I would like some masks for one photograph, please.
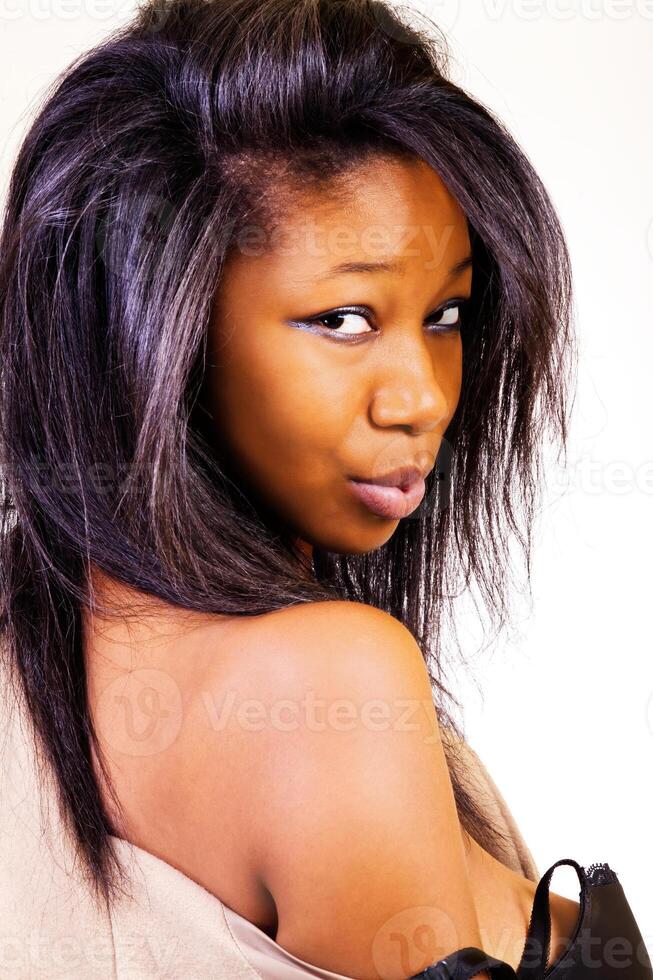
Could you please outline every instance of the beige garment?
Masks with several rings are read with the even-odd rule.
[[[258,928],[188,877],[152,854],[115,837],[112,841],[133,880],[132,899],[121,899],[110,911],[97,909],[75,867],[74,849],[59,817],[52,776],[46,773],[43,803],[40,807],[35,758],[22,703],[12,705],[2,668],[2,714],[0,722],[0,980],[148,980],[257,980],[300,980],[311,976],[330,980],[352,980],[313,966],[289,953]],[[499,858],[510,867],[537,881],[536,867],[504,801],[475,752],[465,745],[474,769],[475,786],[513,842]]]

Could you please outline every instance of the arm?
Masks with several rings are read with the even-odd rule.
[[[363,980],[404,980],[463,947],[482,947],[458,819],[425,664],[411,633],[391,616],[359,603],[327,602],[295,607],[269,618],[265,640],[266,692],[262,694],[257,670],[257,694],[270,706],[283,703],[297,725],[269,724],[259,736],[256,769],[250,781],[256,795],[253,840],[259,877],[274,899],[278,915],[277,942],[293,954],[317,966]]]

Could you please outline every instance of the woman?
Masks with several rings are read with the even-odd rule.
[[[4,660],[25,702],[84,876],[99,903],[118,903],[127,880],[115,843],[129,844],[194,882],[314,976],[403,978],[469,946],[516,968],[522,955],[537,880],[501,863],[502,838],[471,790],[442,660],[456,592],[477,588],[495,626],[505,621],[508,547],[514,534],[528,558],[541,443],[548,430],[564,444],[571,347],[569,258],[549,196],[522,151],[491,113],[447,79],[444,44],[402,23],[389,6],[367,0],[176,0],[144,7],[130,24],[76,61],[53,88],[22,145],[12,177],[2,241],[1,424],[5,489],[1,565]],[[579,904],[553,894],[550,963],[578,924]]]

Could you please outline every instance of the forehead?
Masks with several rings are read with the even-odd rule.
[[[283,276],[292,268],[294,282],[312,281],[338,265],[350,265],[353,273],[359,264],[385,262],[387,273],[399,275],[422,268],[437,273],[438,265],[447,272],[454,259],[463,258],[469,251],[469,236],[465,214],[438,174],[422,160],[373,160],[317,189],[286,185],[279,195],[280,205],[273,222],[252,225],[244,229],[229,257],[229,269],[236,274],[252,271]]]

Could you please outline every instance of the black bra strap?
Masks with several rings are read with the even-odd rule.
[[[465,947],[446,957],[417,974],[407,980],[470,980],[484,970],[488,972],[492,980],[517,980],[517,975],[512,967],[503,961],[490,956],[478,947]]]
[[[581,883],[579,922],[583,918],[587,880],[583,866],[571,858],[557,860],[542,876],[536,888],[527,936],[523,954],[517,969],[518,980],[540,980],[548,964],[551,935],[551,916],[549,898],[550,883],[553,872],[558,866],[566,864],[574,867]]]

